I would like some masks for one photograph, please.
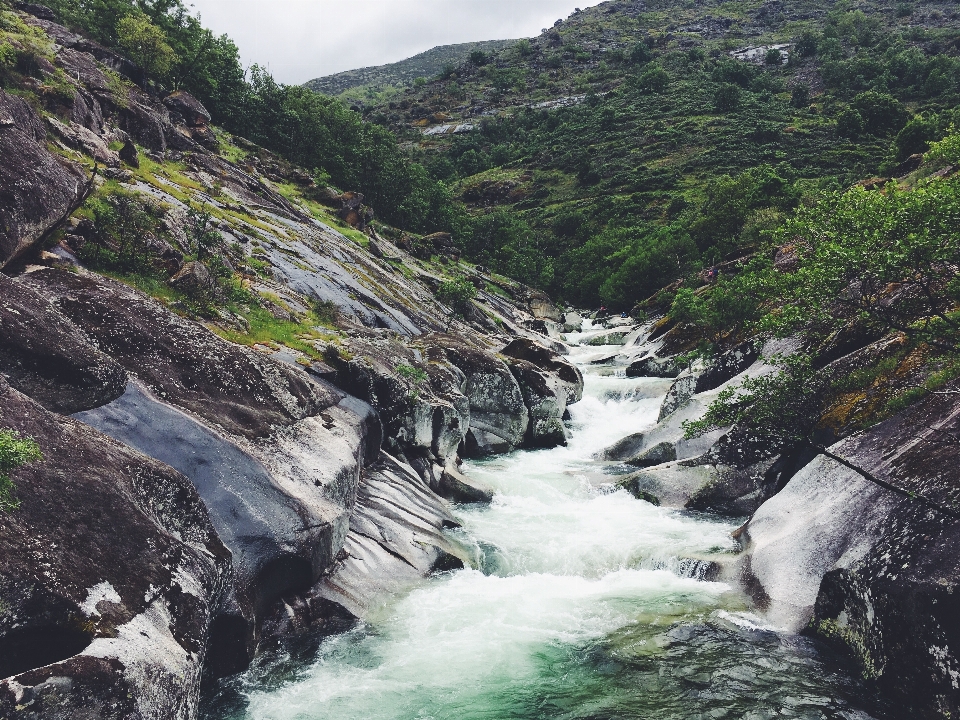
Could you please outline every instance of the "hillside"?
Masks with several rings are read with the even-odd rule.
[[[514,40],[493,40],[440,46],[398,62],[346,71],[312,80],[304,84],[307,88],[323,94],[335,96],[355,88],[359,89],[361,98],[367,90],[374,93],[381,92],[387,89],[410,85],[418,78],[428,79],[438,75],[448,66],[457,66],[466,61],[473,52],[494,53],[514,43]]]
[[[799,3],[755,2],[736,3],[608,2],[572,15],[538,38],[519,42],[482,64],[468,62],[422,87],[412,88],[365,112],[367,118],[391,128],[435,177],[451,184],[475,220],[461,235],[469,257],[543,287],[571,303],[604,304],[625,309],[658,289],[664,272],[680,275],[717,262],[755,243],[802,199],[827,188],[848,186],[870,176],[895,174],[898,164],[947,131],[960,88],[960,16],[953,2],[849,2],[830,4],[810,0]]]

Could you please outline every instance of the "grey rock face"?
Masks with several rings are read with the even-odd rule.
[[[636,433],[623,438],[599,453],[599,458],[604,460],[619,461],[623,461],[635,456],[642,452],[644,445],[644,433]]]
[[[110,402],[123,394],[128,378],[121,366],[91,344],[82,333],[47,301],[29,287],[0,274],[0,373],[6,377],[13,387],[52,411],[65,414],[91,409]]]
[[[672,358],[659,358],[651,356],[632,363],[626,370],[627,377],[650,377],[675,378],[680,374],[681,369]]]
[[[632,465],[640,467],[652,467],[677,460],[676,444],[668,442],[662,442],[638,454],[625,460],[626,463]]]
[[[0,205],[0,270],[32,248],[82,200],[88,181],[79,166],[55,157],[46,149],[46,130],[42,121],[24,100],[0,89],[0,186],[4,192],[4,198]]]
[[[142,380],[157,396],[239,436],[253,439],[270,435],[275,426],[286,426],[316,414],[340,401],[342,395],[337,391],[314,382],[302,371],[276,363],[253,350],[229,343],[200,326],[179,317],[145,295],[117,282],[98,277],[45,269],[23,277],[20,281],[52,301],[55,307],[96,342],[100,349]]]
[[[465,441],[465,455],[472,457],[478,457],[509,452],[521,445],[525,436],[529,422],[529,414],[520,387],[507,365],[501,360],[487,353],[461,345],[448,344],[444,346],[437,344],[435,348],[464,373],[465,381],[463,391],[470,404],[470,426]]]
[[[671,387],[663,401],[658,418],[658,422],[662,421],[688,402],[696,393],[696,389],[698,380],[698,375],[694,374],[688,374],[677,378]]]
[[[434,494],[410,467],[384,453],[378,462],[366,471],[358,493],[357,504],[350,521],[350,530],[338,563],[331,573],[307,591],[287,599],[286,618],[277,617],[275,626],[287,632],[306,630],[329,619],[331,607],[339,607],[353,617],[363,618],[390,594],[409,586],[429,573],[465,567],[466,554],[443,533],[444,528],[459,527],[445,502]]]
[[[450,501],[458,503],[487,503],[493,500],[494,494],[492,490],[484,485],[460,472],[454,463],[449,463],[442,471],[439,486],[439,494]]]
[[[0,380],[0,423],[37,439],[45,459],[18,470],[14,476],[21,505],[15,513],[0,513],[0,647],[0,704],[0,715],[21,718],[25,709],[36,717],[68,720],[74,718],[186,720],[195,716],[202,669],[209,650],[216,647],[214,626],[230,618],[231,555],[219,539],[191,482],[169,467],[148,458],[74,420],[51,414]]]

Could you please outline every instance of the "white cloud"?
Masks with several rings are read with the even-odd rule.
[[[201,15],[204,24],[218,34],[229,34],[239,46],[244,63],[267,66],[278,80],[292,84],[350,69],[398,61],[439,45],[483,40],[534,37],[558,19],[567,17],[575,8],[599,4],[600,0],[357,0],[350,2],[331,0],[192,0],[193,10]]]

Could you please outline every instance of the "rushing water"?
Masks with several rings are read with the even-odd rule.
[[[683,559],[717,557],[737,551],[730,533],[738,523],[657,508],[613,487],[617,468],[594,460],[592,454],[623,436],[653,424],[665,389],[663,381],[619,378],[587,365],[585,399],[573,407],[569,447],[514,454],[467,466],[467,471],[499,491],[491,506],[457,508],[464,527],[455,534],[474,553],[476,567],[431,578],[349,632],[262,658],[245,676],[226,683],[205,701],[207,720],[505,720],[514,718],[675,719],[870,718],[854,699],[865,692],[811,641],[769,629],[731,586],[684,577],[695,564]]]

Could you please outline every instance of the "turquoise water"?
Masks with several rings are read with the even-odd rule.
[[[878,716],[853,699],[865,693],[824,650],[808,640],[772,630],[733,587],[686,577],[684,558],[722,558],[738,551],[730,533],[739,522],[660,509],[613,488],[615,468],[593,460],[593,453],[626,435],[653,425],[665,387],[663,381],[618,378],[586,365],[586,398],[571,409],[573,438],[567,448],[514,454],[467,466],[467,471],[496,488],[498,495],[490,507],[460,507],[457,514],[465,527],[454,534],[474,553],[474,567],[429,579],[344,634],[315,640],[262,657],[246,675],[227,681],[205,699],[206,720],[492,720],[548,718],[748,718],[839,718],[863,720]]]

